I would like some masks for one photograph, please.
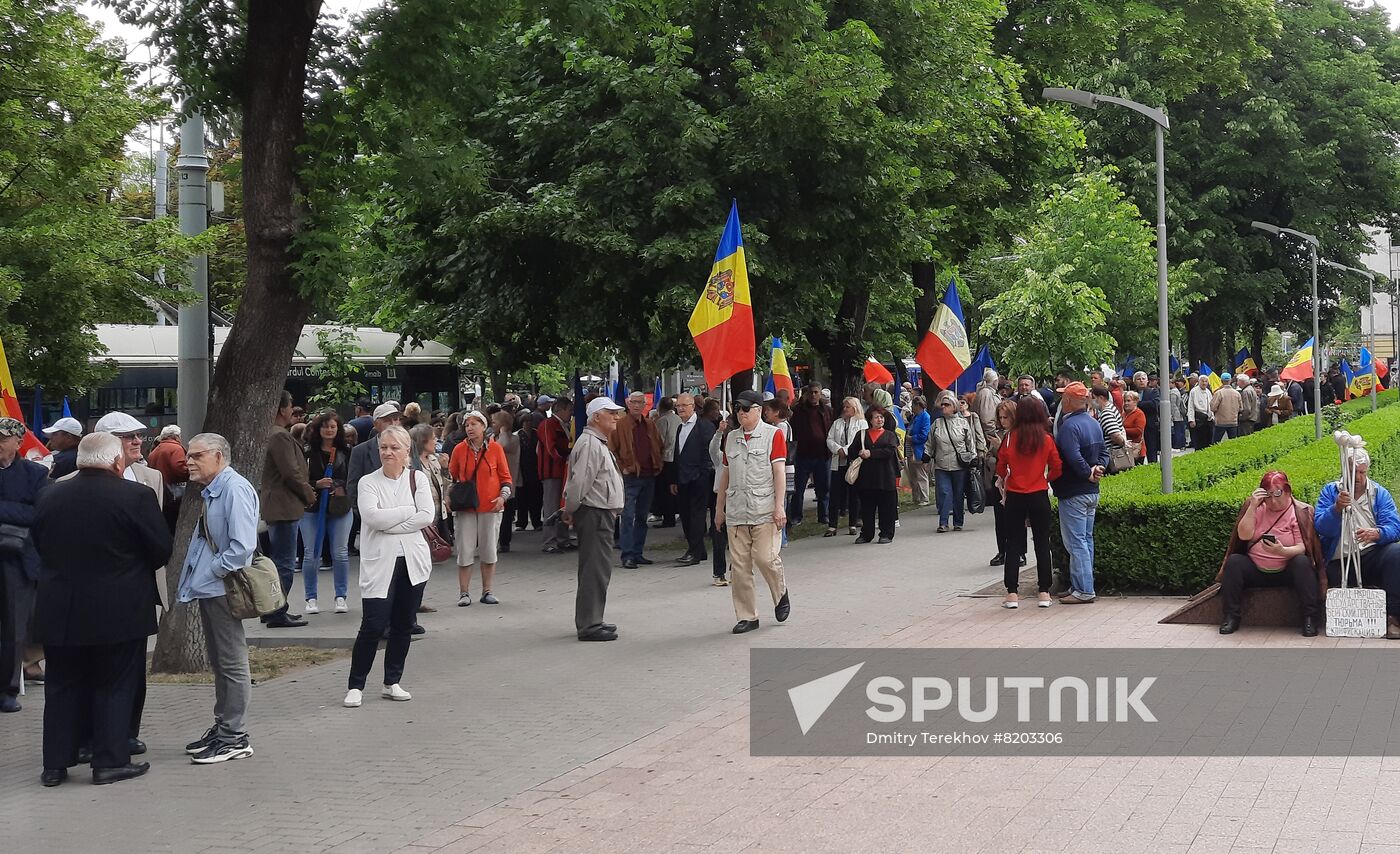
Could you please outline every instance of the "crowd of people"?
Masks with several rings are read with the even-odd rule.
[[[426,632],[417,619],[434,563],[455,560],[458,607],[500,604],[494,588],[499,562],[520,531],[540,532],[544,554],[577,553],[575,632],[580,641],[616,641],[620,629],[604,619],[612,570],[648,566],[648,530],[680,524],[686,545],[677,565],[709,564],[713,586],[730,588],[737,635],[760,627],[755,574],[766,582],[776,621],[788,620],[792,606],[782,554],[792,528],[811,507],[825,537],[852,536],[854,544],[891,544],[900,526],[899,489],[908,488],[915,506],[937,505],[937,535],[963,531],[969,518],[992,508],[997,546],[989,564],[1004,567],[1005,609],[1017,609],[1029,542],[1035,549],[1038,608],[1094,602],[1094,521],[1103,477],[1159,457],[1158,418],[1172,418],[1173,451],[1231,439],[1307,411],[1307,388],[1264,379],[1179,377],[1164,396],[1156,377],[1140,372],[1127,379],[1059,375],[1051,386],[1024,374],[1012,384],[988,370],[974,392],[940,391],[931,404],[908,382],[898,388],[873,383],[834,406],[829,391],[813,381],[796,393],[741,391],[726,410],[717,398],[686,393],[658,400],[633,392],[623,406],[600,394],[585,401],[583,424],[573,425],[574,400],[507,394],[501,403],[458,413],[426,413],[415,403],[357,401],[349,419],[333,408],[309,414],[282,392],[263,460],[258,490],[235,468],[228,440],[211,432],[184,439],[174,424],[150,438],[143,423],[120,411],[102,416],[87,434],[78,420],[65,417],[44,431],[52,454],[41,463],[17,455],[27,428],[14,419],[0,419],[0,712],[18,712],[20,680],[46,682],[43,785],[60,785],[75,764],[91,764],[96,784],[145,774],[140,728],[145,692],[144,654],[160,608],[183,602],[199,611],[216,692],[211,724],[186,750],[195,764],[217,764],[254,754],[245,721],[252,686],[243,620],[229,605],[227,581],[264,554],[271,560],[286,604],[259,615],[271,629],[297,629],[321,612],[319,570],[331,569],[334,614],[349,614],[350,556],[359,554],[359,615],[343,706],[358,708],[382,640],[385,644],[381,697],[402,702],[413,697],[402,685],[412,635]],[[1220,575],[1226,634],[1240,627],[1244,588],[1287,584],[1299,593],[1305,636],[1316,635],[1322,594],[1339,580],[1342,557],[1358,557],[1362,583],[1386,589],[1390,637],[1400,638],[1400,521],[1390,493],[1367,478],[1363,451],[1353,491],[1329,485],[1313,508],[1294,499],[1285,473],[1271,472],[1242,509]],[[172,591],[164,583],[179,506],[197,489],[202,507]],[[1056,520],[1069,558],[1068,585],[1056,594],[1049,532]],[[1340,510],[1355,506],[1362,524],[1343,527]]]

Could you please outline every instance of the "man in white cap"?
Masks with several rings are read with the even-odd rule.
[[[128,480],[144,484],[155,492],[159,504],[163,507],[164,493],[164,483],[160,473],[146,465],[143,459],[142,444],[146,437],[146,428],[141,422],[124,412],[114,411],[102,416],[94,426],[94,432],[103,432],[113,434],[121,441],[125,459],[123,477]]]
[[[360,436],[358,441],[351,454],[349,465],[347,490],[351,506],[356,508],[358,495],[357,484],[362,477],[381,468],[377,437],[387,427],[400,425],[402,414],[396,401],[387,401],[376,407],[373,413],[373,431],[367,436]]]
[[[42,431],[47,438],[47,445],[53,456],[49,477],[55,480],[77,471],[77,447],[83,434],[82,423],[70,416],[59,419],[54,425]]]
[[[580,434],[569,457],[569,472],[564,492],[563,520],[575,526],[578,536],[578,586],[576,596],[576,632],[580,641],[609,641],[617,639],[616,625],[603,622],[607,591],[611,576],[614,527],[624,507],[625,492],[621,473],[608,443],[623,408],[605,396],[590,401],[586,409],[587,425]]]

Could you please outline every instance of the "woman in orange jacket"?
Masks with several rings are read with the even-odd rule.
[[[446,500],[447,508],[454,516],[455,548],[459,574],[459,608],[471,605],[470,586],[473,565],[479,560],[481,564],[482,588],[481,604],[499,604],[491,591],[497,559],[499,533],[506,503],[515,493],[507,458],[499,443],[489,441],[486,435],[487,421],[484,414],[475,411],[467,413],[465,421],[466,438],[454,448],[450,458],[449,471],[452,481]]]

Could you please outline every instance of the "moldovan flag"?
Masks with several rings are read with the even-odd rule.
[[[701,357],[707,384],[712,390],[734,375],[754,368],[756,347],[749,285],[737,206],[734,201],[716,253],[710,276],[689,320],[688,326]]]
[[[1207,377],[1210,389],[1213,392],[1219,389],[1224,384],[1207,363],[1201,362],[1200,367],[1199,374]]]
[[[794,386],[786,360],[780,337],[772,336],[771,341],[770,375],[767,385],[766,390],[776,395],[779,390],[786,389],[789,394],[789,401],[796,401]]]
[[[951,280],[944,297],[917,349],[915,359],[933,382],[941,388],[946,388],[952,385],[972,361],[967,332],[955,280]]]
[[[10,417],[25,424],[25,419],[4,351],[2,342],[0,345],[0,417]],[[21,441],[19,452],[25,459],[41,459],[49,454],[46,447],[32,430],[28,430]]]
[[[1251,353],[1247,348],[1241,348],[1235,356],[1234,361],[1234,365],[1235,373],[1242,373],[1252,377],[1257,375],[1259,371],[1258,366]]]
[[[1296,380],[1300,381],[1313,375],[1313,355],[1314,339],[1310,338],[1295,354],[1280,373],[1280,379],[1287,381]]]
[[[884,385],[893,384],[894,378],[889,370],[872,356],[869,356],[864,364],[863,375],[865,382],[874,382]]]
[[[1362,347],[1360,353],[1359,364],[1349,382],[1349,390],[1352,396],[1356,397],[1369,395],[1373,386],[1377,385],[1376,364],[1368,348]]]

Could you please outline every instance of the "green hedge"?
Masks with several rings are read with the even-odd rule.
[[[1175,493],[1166,496],[1160,493],[1160,469],[1157,465],[1140,467],[1105,480],[1095,526],[1096,590],[1146,590],[1192,594],[1213,582],[1241,504],[1269,469],[1287,472],[1298,499],[1313,503],[1323,486],[1339,476],[1338,450],[1328,433],[1320,442],[1313,441],[1313,418],[1304,416],[1237,440],[1232,440],[1174,459]],[[1395,391],[1380,396],[1378,412],[1369,413],[1369,400],[1352,401],[1341,407],[1355,417],[1345,428],[1364,437],[1373,460],[1372,477],[1388,485],[1400,477],[1400,409]],[[1055,529],[1057,565],[1067,573],[1068,561]]]

